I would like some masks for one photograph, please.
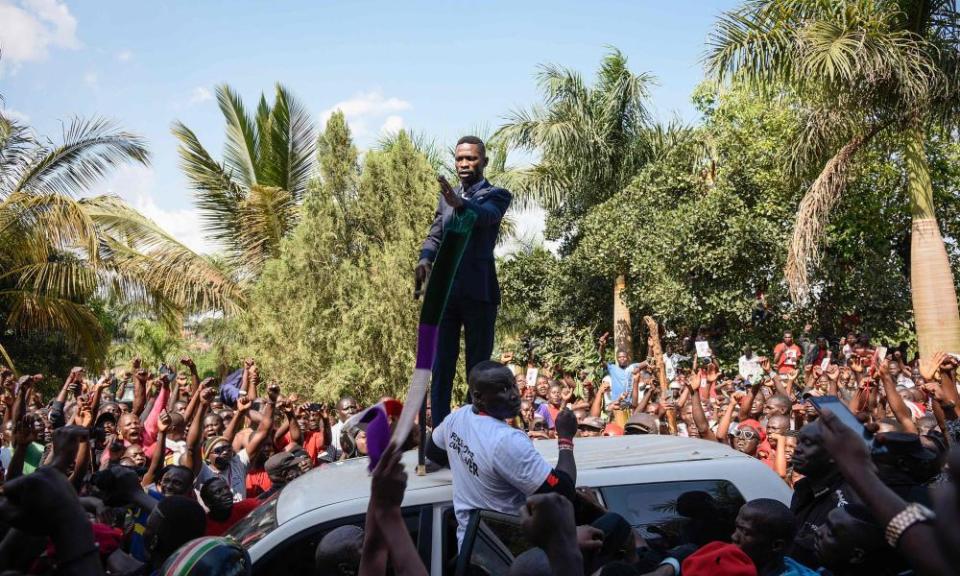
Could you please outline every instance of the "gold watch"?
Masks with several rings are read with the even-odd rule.
[[[897,544],[903,533],[916,524],[921,523],[932,522],[936,517],[934,512],[928,508],[918,503],[911,503],[894,517],[887,525],[885,531],[885,538],[887,542],[892,548],[896,548]]]

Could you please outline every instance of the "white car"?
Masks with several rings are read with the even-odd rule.
[[[744,501],[768,497],[789,504],[792,492],[782,479],[763,463],[715,442],[659,435],[636,435],[576,439],[577,486],[589,489],[603,506],[624,516],[652,546],[676,546],[687,520],[677,512],[678,496],[690,492],[707,492],[723,508],[734,513]],[[328,531],[346,524],[363,525],[371,486],[365,458],[331,464],[304,474],[264,503],[229,532],[249,550],[257,576],[314,574],[315,546]],[[468,564],[492,574],[503,573],[514,555],[528,548],[513,517],[485,512],[474,516],[464,541],[464,553],[457,566],[456,520],[453,516],[451,474],[448,468],[422,476],[416,476],[416,451],[409,451],[402,457],[409,477],[402,510],[408,528],[431,575],[438,576],[464,573]],[[557,462],[556,442],[539,441],[534,444],[550,463]]]

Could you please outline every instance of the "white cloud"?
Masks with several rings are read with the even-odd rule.
[[[84,84],[91,88],[98,88],[98,77],[96,73],[92,72],[88,72],[84,74],[83,79]]]
[[[382,126],[384,129],[394,126],[402,127],[402,118],[392,113],[411,109],[412,105],[409,102],[396,97],[385,97],[378,89],[367,92],[361,92],[349,99],[337,103],[321,114],[321,119],[325,123],[335,110],[340,110],[346,118],[354,135],[359,136],[371,135],[371,122],[375,126],[383,120]]]
[[[121,62],[130,62],[133,58],[133,52],[125,48],[116,54],[116,59]]]
[[[198,212],[190,208],[169,210],[156,205],[156,175],[152,168],[136,165],[126,165],[117,169],[109,180],[92,192],[92,195],[107,194],[119,196],[139,212],[158,224],[177,240],[198,253],[211,253],[217,251],[217,246],[202,235],[202,223]]]
[[[76,35],[77,22],[65,4],[56,0],[0,0],[0,43],[3,53],[0,65],[9,66],[15,69],[24,62],[44,60],[48,55],[50,48],[78,49],[81,45]]]
[[[381,132],[385,134],[390,134],[399,132],[404,126],[404,118],[398,115],[388,116],[381,127]]]
[[[189,105],[193,105],[198,104],[212,100],[214,96],[210,90],[204,87],[196,87],[192,92],[189,101]]]
[[[10,120],[17,122],[21,124],[29,124],[31,118],[26,114],[15,109],[11,108],[0,107],[0,115],[1,115]]]

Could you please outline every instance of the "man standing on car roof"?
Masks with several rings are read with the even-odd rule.
[[[426,454],[432,461],[450,467],[453,477],[453,504],[458,523],[457,538],[460,546],[472,510],[489,510],[516,515],[529,496],[538,493],[558,492],[575,501],[576,467],[573,452],[573,439],[577,431],[576,417],[568,408],[559,412],[556,422],[559,452],[556,468],[552,468],[540,454],[523,431],[505,423],[519,413],[520,399],[512,372],[497,361],[483,361],[470,372],[468,381],[472,403],[454,412],[435,428],[427,443]]]
[[[483,176],[488,160],[483,141],[475,136],[465,136],[459,140],[455,149],[455,165],[461,185],[454,189],[442,176],[438,177],[441,195],[433,222],[422,246],[416,270],[417,285],[423,285],[428,278],[446,227],[459,214],[468,209],[478,216],[456,273],[450,295],[440,323],[436,357],[433,368],[431,392],[432,423],[437,427],[449,413],[455,372],[459,356],[461,326],[464,332],[466,375],[480,362],[490,358],[493,350],[495,326],[501,295],[497,279],[494,252],[502,219],[510,204],[512,197],[509,191],[492,185]]]

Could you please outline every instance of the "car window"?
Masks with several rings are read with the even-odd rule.
[[[479,515],[475,531],[469,529],[465,537],[465,547],[467,546],[466,539],[475,536],[470,549],[469,560],[460,572],[470,575],[503,574],[507,572],[516,556],[532,547],[523,534],[519,517],[488,511],[474,512]]]
[[[691,543],[700,544],[718,539],[728,539],[733,532],[733,525],[737,512],[745,500],[733,484],[725,480],[697,480],[692,481],[652,483],[599,487],[606,509],[622,515],[635,527],[652,548],[666,549],[680,544]]]
[[[263,538],[277,527],[276,510],[279,494],[278,492],[266,500],[242,519],[229,530],[227,534],[241,543],[244,547],[248,548]]]
[[[352,525],[363,528],[365,524],[365,515],[355,515],[320,524],[302,531],[288,538],[264,555],[255,563],[253,572],[255,576],[263,576],[309,574],[325,574],[315,570],[315,555],[317,546],[326,534],[339,527]],[[424,550],[419,541],[420,536],[429,539],[431,531],[428,523],[424,529],[423,525],[432,521],[432,507],[428,506],[423,507],[416,506],[401,509],[406,526],[419,550]],[[429,553],[423,561],[429,566]]]

